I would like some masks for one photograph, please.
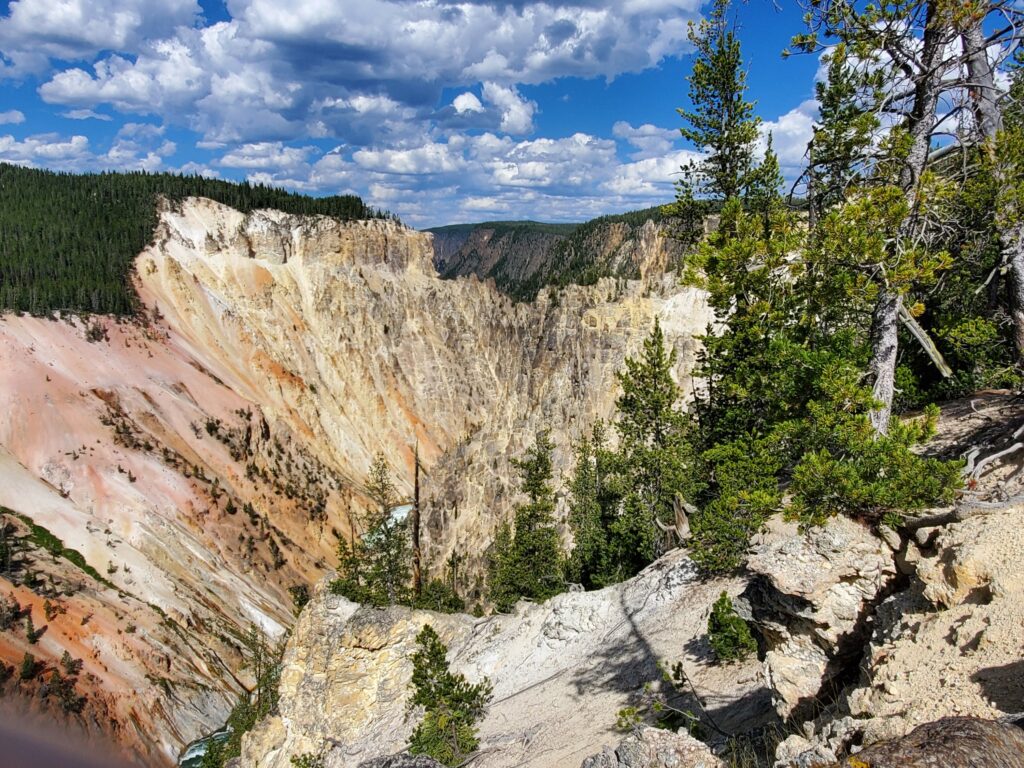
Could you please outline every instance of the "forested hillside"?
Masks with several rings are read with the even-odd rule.
[[[666,219],[660,206],[652,208],[596,218],[576,227],[568,237],[552,247],[548,260],[548,269],[534,274],[531,278],[509,291],[517,300],[532,300],[542,287],[549,285],[561,287],[572,284],[581,285],[592,285],[603,277],[615,276],[633,278],[640,276],[636,264],[629,261],[616,258],[618,248],[610,251],[606,246],[613,237],[610,230],[617,226],[622,232],[622,240],[627,241],[633,238],[639,228],[649,221],[659,224]]]
[[[591,285],[601,278],[611,276],[635,278],[641,275],[636,253],[641,228],[650,222],[662,236],[666,217],[659,206],[647,209],[600,217],[581,224],[554,224],[513,221],[455,225],[430,229],[435,239],[435,265],[442,277],[453,278],[474,274],[482,279],[493,278],[499,290],[519,301],[532,301],[544,286]],[[676,261],[682,247],[669,237],[660,245],[672,252],[669,260]]]
[[[349,195],[315,198],[268,187],[192,176],[138,172],[77,175],[25,168],[0,163],[0,309],[42,315],[57,311],[67,311],[127,315],[135,311],[136,303],[128,275],[134,258],[150,240],[157,220],[156,201],[159,194],[176,201],[189,196],[207,197],[245,212],[270,207],[293,214],[324,215],[346,220],[380,217],[384,214],[367,207],[358,197]]]

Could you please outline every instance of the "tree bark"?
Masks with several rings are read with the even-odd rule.
[[[410,514],[412,547],[412,563],[414,596],[419,597],[422,593],[421,551],[420,536],[420,465],[417,441],[414,454],[414,492],[413,507]]]
[[[869,370],[874,380],[873,387],[873,397],[880,405],[870,412],[870,421],[877,434],[883,435],[887,433],[891,415],[895,386],[895,371],[898,348],[898,332],[899,314],[902,298],[899,294],[886,288],[880,294],[873,313],[871,335],[872,357]]]
[[[996,152],[995,144],[998,132],[1003,128],[993,64],[989,58],[981,18],[968,27],[961,36],[967,68],[972,109],[980,136],[987,144],[987,150],[993,162],[995,179],[999,189],[998,198],[1009,198],[1007,187],[1012,183]],[[998,226],[1001,250],[1001,265],[1007,272],[1009,287],[1009,310],[1014,326],[1014,341],[1018,360],[1024,362],[1024,226],[1017,211],[1005,211],[1001,217],[1002,223]]]
[[[1003,259],[1008,269],[1010,313],[1014,324],[1014,340],[1019,362],[1024,362],[1024,223],[1017,217],[1015,223],[1005,228],[1000,234]]]
[[[987,46],[982,28],[982,20],[980,19],[971,24],[961,35],[968,77],[968,92],[970,96],[972,110],[981,139],[992,142],[1001,127],[1001,115],[998,105],[998,92],[996,87],[993,66],[987,54]]]
[[[908,215],[901,224],[894,248],[912,239],[917,224],[919,183],[927,163],[938,103],[942,88],[945,69],[941,64],[950,35],[950,27],[939,11],[939,0],[929,0],[912,106],[907,123],[910,147],[900,174],[899,183],[906,196],[909,208]],[[886,435],[891,417],[898,346],[898,325],[902,295],[887,283],[882,287],[873,313],[871,334],[872,352],[869,371],[873,378],[873,396],[879,405],[870,412],[870,420],[877,434]]]

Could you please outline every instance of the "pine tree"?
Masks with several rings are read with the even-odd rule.
[[[519,598],[515,575],[515,566],[511,525],[504,520],[497,528],[487,556],[488,583],[487,581],[488,599],[500,610],[509,610]]]
[[[339,564],[337,569],[339,576],[331,584],[331,591],[355,602],[363,603],[370,602],[366,589],[364,574],[365,562],[367,558],[366,547],[358,537],[353,537],[353,541],[349,542],[343,538],[339,540],[338,549]]]
[[[491,697],[491,684],[487,679],[475,684],[469,684],[463,675],[451,673],[447,660],[447,648],[431,625],[425,625],[416,638],[418,648],[412,657],[413,671],[410,686],[413,692],[408,705],[410,711],[422,706],[424,715],[410,738],[409,753],[427,755],[448,766],[461,765],[478,747],[479,741],[476,731],[476,723],[483,714]]]
[[[762,229],[761,238],[769,246],[775,226],[775,219],[782,206],[782,199],[779,191],[783,183],[783,178],[778,159],[773,146],[773,135],[768,133],[765,153],[763,159],[751,173],[746,200],[748,210],[760,221]]]
[[[492,550],[491,579],[489,597],[498,610],[508,611],[520,597],[542,601],[564,591],[564,563],[559,534],[554,522],[555,500],[552,485],[552,444],[546,431],[537,434],[536,443],[528,450],[525,459],[513,461],[520,474],[520,487],[528,501],[515,507],[513,530],[499,529]]]
[[[710,206],[720,209],[719,231],[726,236],[733,231],[736,207],[728,204],[742,197],[751,181],[760,120],[754,114],[754,104],[746,100],[747,85],[740,44],[729,19],[730,0],[717,0],[709,16],[696,25],[691,22],[688,35],[696,51],[693,69],[688,79],[691,110],[680,108],[676,110],[686,123],[680,130],[682,136],[708,155],[703,159],[681,167],[681,177],[676,182],[676,200],[663,209],[674,223],[673,236],[689,246],[696,242],[703,232],[705,216]]]
[[[753,113],[754,105],[745,98],[747,87],[739,39],[728,20],[730,0],[716,0],[709,17],[696,25],[691,23],[688,37],[697,52],[689,82],[691,110],[677,109],[687,124],[680,133],[698,148],[708,151],[708,157],[695,165],[684,169],[685,185],[699,195],[725,200],[741,197],[746,188],[753,165],[759,120]]]
[[[339,577],[331,585],[332,591],[356,602],[378,605],[410,604],[412,594],[410,588],[412,560],[409,534],[405,519],[397,519],[393,513],[397,500],[397,495],[386,459],[382,453],[377,453],[372,463],[366,485],[366,493],[372,504],[363,521],[366,532],[361,538],[354,535],[350,543],[342,539],[339,543]]]
[[[411,559],[410,540],[405,519],[397,520],[393,513],[397,500],[397,495],[385,457],[378,452],[372,464],[366,490],[376,507],[371,513],[369,530],[364,540],[369,551],[367,581],[371,602],[378,604],[403,604],[408,602],[411,576]]]
[[[935,350],[908,310],[907,298],[913,289],[934,279],[935,262],[945,260],[942,253],[929,253],[928,227],[936,209],[934,203],[946,197],[934,174],[926,173],[933,136],[943,120],[938,113],[944,93],[957,86],[949,76],[958,64],[951,45],[957,37],[959,8],[942,0],[909,0],[897,3],[865,6],[850,0],[837,0],[813,6],[807,17],[810,31],[793,39],[799,49],[816,53],[820,34],[843,43],[865,72],[873,70],[886,60],[894,61],[897,80],[886,89],[877,89],[867,109],[895,126],[875,151],[871,164],[871,185],[863,194],[877,197],[873,204],[884,206],[895,218],[886,234],[885,247],[874,261],[860,260],[863,274],[870,275],[874,297],[870,333],[871,354],[868,367],[875,403],[869,415],[876,434],[885,435],[892,415],[901,321],[910,326],[929,352]],[[893,89],[907,95],[891,99]]]
[[[819,117],[814,129],[810,150],[808,203],[812,214],[811,227],[828,210],[844,201],[856,185],[864,181],[868,148],[879,121],[877,115],[865,106],[873,100],[884,83],[882,69],[859,71],[850,64],[847,46],[840,42],[825,56],[828,66],[826,79],[815,84],[816,97],[819,103]]]
[[[617,473],[615,465],[616,456],[607,446],[604,423],[599,422],[594,425],[591,435],[583,437],[576,446],[574,472],[569,485],[569,512],[568,521],[574,537],[574,544],[567,567],[569,577],[590,590],[613,582],[615,569],[610,561],[609,540],[611,525],[617,516],[621,498],[616,486]]]
[[[692,456],[687,438],[688,420],[679,406],[680,390],[673,378],[676,356],[675,350],[667,350],[660,324],[656,319],[651,335],[644,342],[640,358],[626,358],[624,371],[617,374],[621,392],[616,402],[617,416],[615,427],[619,437],[619,464],[623,496],[620,513],[610,526],[609,537],[610,560],[614,565],[618,580],[632,576],[660,555],[665,547],[656,519],[670,524],[674,518],[673,503],[677,497],[690,498],[695,488],[692,472]]]

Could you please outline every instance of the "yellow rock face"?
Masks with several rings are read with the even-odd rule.
[[[77,587],[38,645],[38,656],[55,662],[66,648],[86,662],[83,684],[98,708],[91,721],[151,764],[171,763],[184,743],[222,723],[245,678],[237,635],[252,621],[274,635],[293,621],[288,586],[308,584],[333,565],[338,535],[348,534],[351,514],[365,504],[360,487],[374,452],[386,452],[402,492],[411,492],[413,451],[417,443],[426,470],[423,485],[427,566],[438,568],[454,549],[467,557],[466,575],[476,575],[493,529],[515,502],[511,462],[543,427],[552,429],[558,469],[569,466],[571,440],[614,410],[615,373],[639,347],[657,316],[679,354],[677,377],[687,392],[696,342],[711,317],[702,296],[658,274],[624,286],[608,281],[517,305],[477,280],[441,281],[433,269],[430,237],[385,221],[345,223],[262,211],[247,216],[208,200],[164,206],[153,242],[136,260],[136,281],[151,323],[0,317],[0,391],[7,406],[0,414],[0,504],[28,516],[61,538],[114,586],[97,583],[61,561],[37,566],[62,584]],[[16,664],[26,649],[22,635],[2,635],[0,661]],[[20,603],[43,600],[0,578],[0,596],[18,594]],[[87,325],[103,327],[107,338],[91,342]]]

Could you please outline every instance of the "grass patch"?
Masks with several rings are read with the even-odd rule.
[[[98,582],[112,589],[118,589],[114,584],[102,576],[91,566],[87,562],[82,554],[76,550],[65,545],[61,539],[43,526],[36,523],[27,515],[13,511],[5,507],[0,507],[0,513],[15,517],[28,526],[30,532],[28,538],[35,546],[48,552],[55,557],[63,558],[91,577]]]

